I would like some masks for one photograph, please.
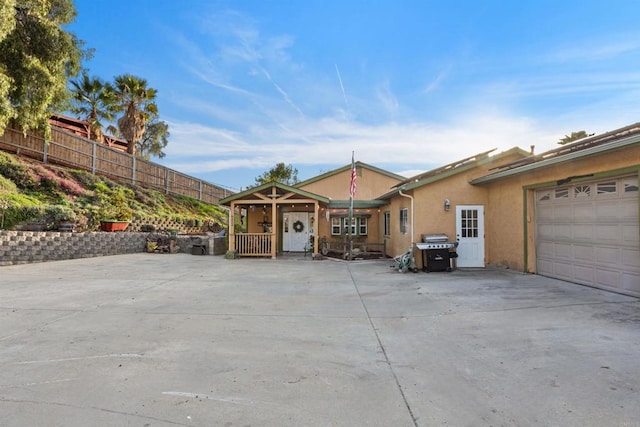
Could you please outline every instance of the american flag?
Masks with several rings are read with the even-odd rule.
[[[352,155],[352,167],[351,171],[350,190],[350,197],[353,198],[355,197],[356,189],[356,168],[355,166],[353,152]]]

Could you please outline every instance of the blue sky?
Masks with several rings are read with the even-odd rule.
[[[116,75],[130,73],[146,79],[158,92],[160,118],[170,124],[171,139],[161,164],[235,190],[254,184],[254,178],[281,161],[296,167],[302,180],[350,163],[352,150],[356,159],[407,177],[495,147],[501,151],[517,146],[527,150],[534,144],[538,153],[557,147],[557,140],[575,130],[600,133],[640,121],[640,1],[430,1],[283,0],[279,1],[141,0],[75,0],[78,16],[69,29],[96,51],[94,58],[86,63],[91,75],[110,80]]]

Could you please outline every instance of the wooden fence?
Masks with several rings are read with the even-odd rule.
[[[156,189],[164,192],[187,196],[207,203],[218,204],[219,200],[234,193],[230,190],[184,174],[149,161],[144,160],[102,144],[78,136],[56,128],[52,128],[52,138],[48,143],[41,137],[30,134],[25,135],[20,131],[8,128],[0,138],[0,149],[35,159],[47,163],[84,170],[119,181]]]

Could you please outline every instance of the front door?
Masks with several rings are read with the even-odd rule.
[[[456,235],[458,243],[457,254],[457,267],[484,267],[484,207],[481,205],[460,205],[456,207]]]
[[[283,251],[296,252],[301,252],[309,249],[309,214],[306,212],[288,212],[283,214]]]

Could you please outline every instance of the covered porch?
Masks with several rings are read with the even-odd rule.
[[[254,187],[221,200],[221,204],[229,207],[229,251],[244,257],[268,257],[275,259],[279,253],[307,253],[316,258],[318,254],[318,236],[317,227],[320,211],[326,209],[329,203],[328,198],[279,183],[273,182]]]

